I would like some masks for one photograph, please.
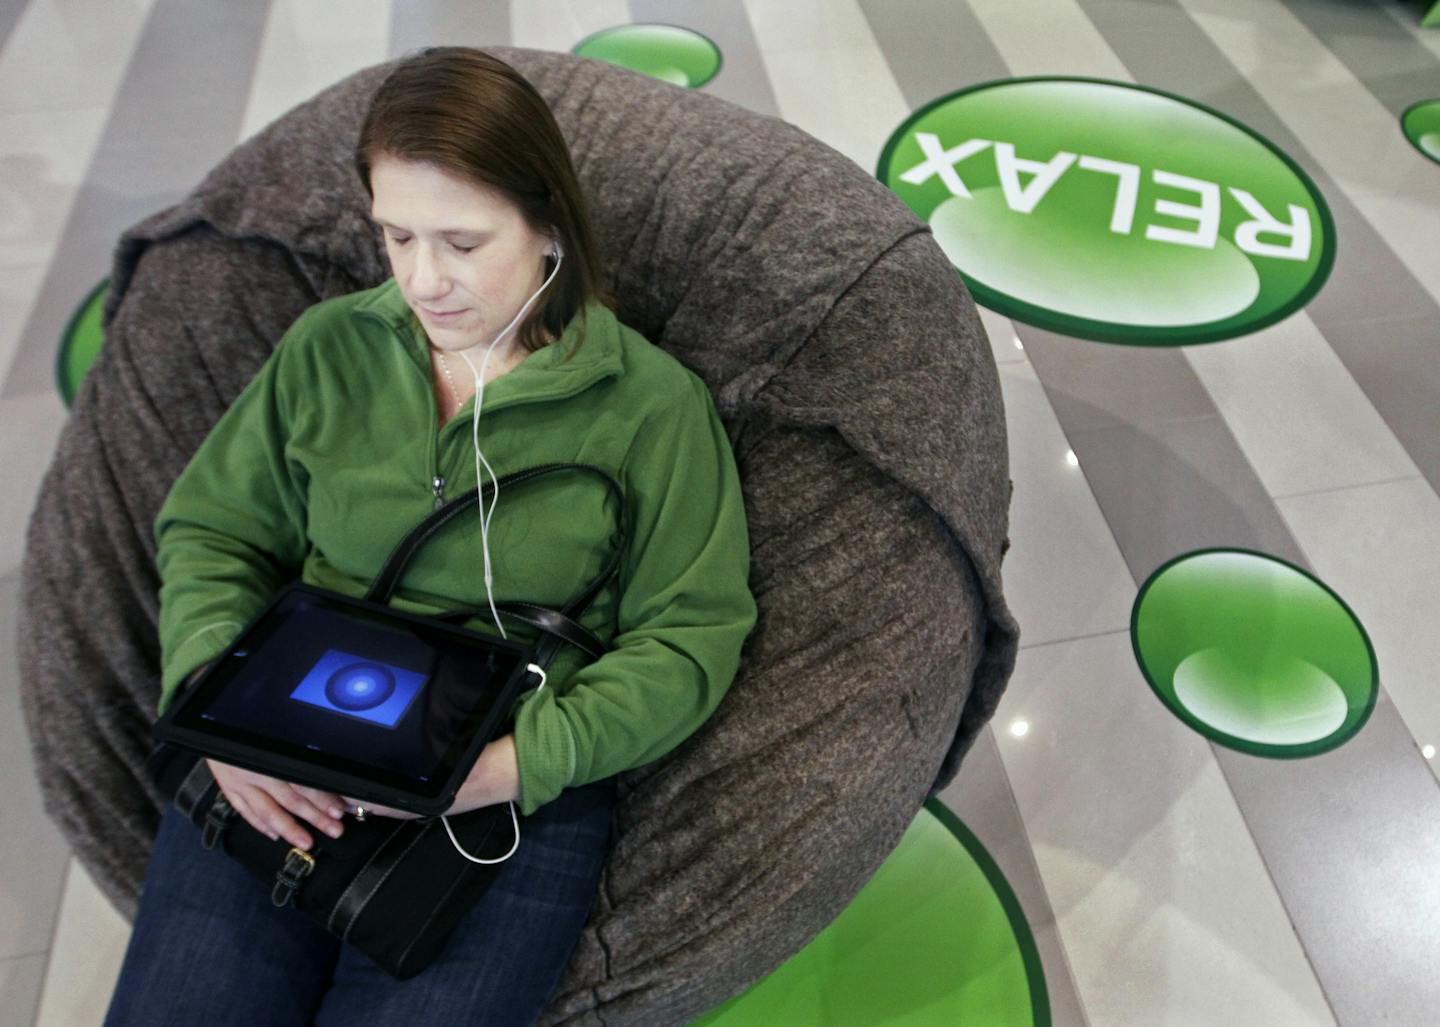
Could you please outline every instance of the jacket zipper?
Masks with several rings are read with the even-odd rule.
[[[429,461],[429,472],[431,476],[431,490],[434,497],[434,507],[437,509],[444,505],[445,477],[439,473],[439,443],[440,427],[438,423],[438,403],[435,398],[430,377],[413,361],[411,365],[423,380],[430,406],[430,444],[427,456]],[[549,401],[569,397],[574,392],[568,392],[562,395],[526,398],[515,404],[503,404],[495,409],[502,409],[510,405],[519,405],[523,403]],[[404,332],[402,327],[394,325],[380,314],[370,311],[364,311],[365,316],[372,317],[381,323],[399,332]]]
[[[411,364],[423,380],[429,408],[428,422],[429,426],[429,442],[427,455],[428,465],[427,469],[431,480],[431,490],[434,497],[434,508],[438,509],[444,505],[444,496],[445,478],[439,471],[439,427],[437,423],[439,410],[438,403],[434,395],[432,383],[419,366]]]

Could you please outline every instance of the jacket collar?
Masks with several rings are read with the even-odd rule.
[[[619,321],[608,307],[593,299],[567,325],[559,339],[529,356],[516,368],[487,386],[486,409],[492,409],[495,401],[513,388],[522,388],[527,399],[556,398],[573,394],[600,380],[624,374]],[[391,278],[369,291],[354,307],[355,313],[379,320],[393,329],[412,357],[428,374],[430,369],[429,342],[418,319],[405,301],[395,279]],[[583,332],[584,342],[576,351],[575,346]]]

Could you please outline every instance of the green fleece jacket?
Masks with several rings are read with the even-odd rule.
[[[561,792],[655,760],[680,743],[714,711],[732,681],[757,611],[748,587],[749,546],[741,493],[732,453],[704,382],[597,304],[590,304],[560,338],[486,386],[480,424],[481,449],[497,475],[558,460],[597,465],[621,482],[632,534],[618,574],[581,619],[613,648],[596,662],[566,645],[550,667],[549,686],[521,697],[515,729],[523,811],[529,814]],[[293,579],[361,597],[395,543],[442,501],[476,487],[471,401],[440,428],[424,332],[392,279],[378,287],[320,303],[298,318],[270,359],[213,429],[174,485],[157,518],[163,711],[190,672],[219,654],[281,587]],[[495,598],[561,605],[597,575],[611,550],[617,520],[614,500],[599,478],[558,474],[500,492],[489,535]],[[457,524],[431,539],[411,563],[392,604],[423,613],[487,606],[478,514],[469,530]],[[478,616],[466,626],[494,634],[494,623]],[[533,642],[534,635],[505,624],[508,637]]]

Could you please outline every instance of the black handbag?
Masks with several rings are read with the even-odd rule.
[[[459,853],[439,818],[404,820],[375,816],[360,820],[349,818],[338,840],[311,830],[314,844],[308,852],[254,830],[229,804],[204,761],[192,752],[162,742],[150,757],[149,770],[162,794],[201,829],[201,843],[209,850],[217,845],[271,887],[271,902],[280,907],[292,903],[337,937],[359,949],[395,979],[414,977],[437,956],[453,929],[481,897],[505,864],[476,864]],[[628,536],[623,492],[608,473],[584,464],[558,463],[529,468],[500,478],[499,486],[513,486],[559,471],[581,471],[602,477],[619,501],[619,536],[611,557],[602,572],[561,610],[523,602],[496,604],[501,614],[541,630],[533,661],[545,669],[563,644],[574,645],[595,659],[606,651],[600,639],[577,622],[580,615],[616,573]],[[364,598],[387,604],[410,560],[420,547],[454,518],[490,496],[491,484],[440,506],[395,547]],[[516,842],[508,805],[497,805],[446,818],[458,844],[477,858],[497,861]],[[435,619],[460,624],[477,614],[458,610]]]

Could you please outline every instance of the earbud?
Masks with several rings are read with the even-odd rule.
[[[558,238],[553,240],[549,255],[558,261],[563,259],[563,246]]]

